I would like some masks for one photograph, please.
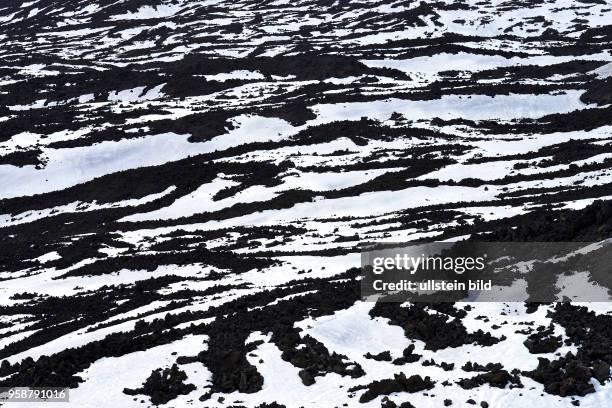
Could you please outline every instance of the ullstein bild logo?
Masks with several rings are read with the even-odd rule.
[[[453,302],[458,301],[523,301],[544,302],[567,301],[612,301],[612,275],[610,269],[612,254],[612,243],[606,241],[597,242],[533,242],[527,243],[505,242],[479,242],[469,241],[370,245],[362,250],[362,266],[361,285],[362,299],[369,301]]]

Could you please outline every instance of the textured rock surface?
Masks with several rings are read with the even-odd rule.
[[[71,386],[70,407],[136,407],[169,401],[167,406],[322,407],[421,407],[460,405],[465,401],[482,406],[597,406],[610,401],[611,325],[608,305],[535,304],[363,304],[358,290],[359,243],[374,241],[434,240],[488,234],[486,239],[504,241],[599,241],[611,237],[612,205],[610,76],[612,72],[612,4],[608,1],[333,1],[187,0],[148,2],[137,0],[39,0],[28,2],[9,0],[0,5],[0,386]]]

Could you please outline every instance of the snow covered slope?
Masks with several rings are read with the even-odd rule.
[[[357,282],[360,243],[458,239],[483,234],[500,241],[553,240],[602,241],[612,232],[612,4],[611,0],[513,1],[182,0],[166,1],[116,0],[4,0],[0,5],[0,357],[0,386],[70,386],[72,407],[138,406],[267,407],[440,407],[452,400],[453,406],[545,406],[604,406],[611,402],[612,318],[607,304],[564,305],[486,304],[426,305],[362,303]]]

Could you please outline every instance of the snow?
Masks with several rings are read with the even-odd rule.
[[[90,203],[78,202],[74,202],[65,205],[39,210],[33,210],[18,214],[11,217],[6,217],[5,220],[0,219],[0,227],[5,226],[21,224],[63,213],[86,212],[109,208],[118,208],[133,207],[147,203],[161,198],[175,190],[177,186],[172,186],[159,193],[154,193],[138,199],[134,199],[124,200],[116,202],[103,204],[99,204],[95,201]]]
[[[362,60],[361,62],[371,67],[378,67],[398,69],[410,75],[418,74],[433,79],[443,71],[480,71],[506,67],[531,65],[542,66],[550,65],[573,61],[576,57],[570,56],[535,55],[523,58],[519,57],[513,57],[507,58],[500,55],[483,55],[461,52],[454,54],[442,52],[435,55],[403,59]],[[607,61],[612,58],[608,53],[600,53],[581,57],[581,59]],[[597,70],[592,73],[598,73],[601,71]]]
[[[446,120],[459,118],[471,120],[485,120],[489,119],[510,120],[516,118],[536,118],[555,113],[565,113],[587,107],[580,101],[581,91],[569,90],[562,94],[555,95],[545,94],[534,95],[528,94],[521,94],[499,95],[493,97],[482,95],[463,96],[459,95],[446,95],[436,100],[412,101],[393,98],[383,101],[359,102],[315,105],[314,110],[320,115],[314,122],[325,123],[340,120],[358,120],[363,117],[381,120],[386,120],[395,112],[401,113],[407,118],[414,121],[424,119],[431,119],[436,117]]]
[[[209,151],[205,146],[188,142],[189,135],[180,135],[172,133],[166,133],[157,135],[118,141],[105,141],[92,146],[58,149],[43,149],[45,155],[48,159],[46,166],[39,170],[30,165],[20,168],[8,165],[0,165],[0,184],[6,186],[0,193],[0,198],[5,198],[36,194],[58,190],[91,180],[104,175],[133,168],[158,165]]]
[[[139,102],[153,100],[161,98],[164,95],[160,92],[165,84],[161,84],[152,88],[145,92],[146,87],[142,86],[124,90],[118,92],[116,91],[112,91],[109,93],[108,100],[115,102]]]
[[[228,80],[256,80],[265,79],[264,75],[260,73],[246,70],[237,70],[230,72],[226,73],[222,73],[211,75],[204,75],[207,81],[215,81],[224,82]]]
[[[394,373],[404,372],[408,375],[432,376],[437,382],[435,388],[425,393],[393,393],[388,397],[397,402],[409,401],[416,406],[442,406],[444,399],[451,398],[455,405],[472,398],[478,401],[487,401],[492,406],[519,407],[545,402],[547,406],[562,407],[571,407],[570,400],[543,393],[543,386],[523,376],[524,388],[502,390],[485,385],[472,390],[465,390],[454,384],[457,379],[476,375],[462,371],[460,367],[469,361],[485,364],[489,362],[501,362],[508,371],[514,368],[530,370],[537,366],[537,362],[522,343],[526,336],[514,334],[518,323],[527,320],[547,326],[550,322],[546,315],[546,308],[542,307],[534,314],[526,315],[523,303],[471,303],[472,309],[463,321],[469,332],[480,329],[491,331],[497,336],[506,335],[507,339],[490,347],[470,345],[435,351],[424,350],[422,341],[408,341],[400,327],[387,324],[387,319],[378,318],[373,319],[367,314],[374,303],[356,302],[353,306],[330,315],[314,319],[309,318],[295,324],[302,329],[301,336],[310,335],[325,345],[329,351],[345,355],[349,361],[359,363],[367,374],[355,380],[332,373],[316,378],[316,383],[306,388],[297,376],[300,369],[281,359],[281,352],[275,344],[271,343],[269,333],[252,332],[247,342],[265,341],[246,357],[265,379],[262,390],[253,394],[232,393],[223,395],[230,404],[240,401],[247,406],[256,406],[264,402],[274,401],[290,406],[318,407],[322,406],[379,407],[382,396],[366,403],[359,403],[358,398],[363,391],[357,391],[357,397],[347,399],[347,389],[354,386],[392,377]],[[435,366],[424,367],[419,362],[403,367],[395,366],[389,362],[371,360],[364,357],[367,351],[373,354],[388,350],[394,358],[401,356],[403,349],[411,343],[415,345],[415,353],[422,355],[421,361],[433,358],[438,362],[455,363],[454,371],[447,372]],[[612,389],[609,384],[603,387],[597,384],[598,393],[578,398],[582,405],[593,407],[610,396]],[[211,407],[215,406],[216,393],[204,406]],[[562,346],[560,353],[577,350],[572,346]],[[474,318],[479,315],[486,315],[491,321],[485,322]],[[490,327],[503,321],[509,322],[495,330]],[[440,385],[447,378],[452,384],[449,388]],[[563,330],[555,325],[555,334],[564,335]],[[541,357],[555,357],[544,353]]]
[[[225,188],[240,185],[238,183],[218,177],[214,180],[199,187],[188,195],[178,198],[169,206],[153,211],[146,213],[138,213],[125,217],[120,221],[129,222],[160,219],[174,219],[182,217],[187,217],[205,211],[213,211],[224,208],[223,202],[232,201],[236,201],[233,197],[223,200],[213,201],[212,197],[217,193]]]
[[[45,126],[17,126],[0,141],[0,156],[40,148],[40,166],[0,165],[0,197],[40,203],[35,209],[0,215],[0,227],[10,227],[9,240],[23,241],[19,231],[62,219],[57,214],[77,213],[87,219],[96,211],[125,207],[124,218],[106,223],[105,231],[120,238],[102,244],[97,253],[58,270],[63,245],[95,230],[73,232],[69,224],[60,227],[66,234],[30,257],[41,263],[0,272],[0,304],[10,307],[27,301],[10,298],[25,291],[54,296],[73,296],[108,285],[130,285],[143,280],[172,275],[184,278],[205,278],[216,272],[224,275],[216,280],[181,280],[158,290],[161,297],[186,289],[205,290],[218,285],[246,285],[219,295],[195,296],[172,313],[205,310],[300,279],[335,279],[350,267],[360,267],[359,241],[396,242],[423,238],[437,239],[464,219],[503,220],[539,208],[539,197],[526,189],[545,188],[560,208],[581,209],[598,199],[611,200],[611,195],[578,195],[570,200],[551,189],[605,188],[612,180],[610,169],[582,171],[567,177],[549,176],[555,171],[568,169],[570,164],[606,163],[612,156],[609,152],[553,166],[540,166],[547,154],[532,154],[526,159],[507,159],[575,139],[604,148],[609,141],[612,125],[586,131],[492,135],[468,125],[436,126],[431,118],[512,121],[596,107],[579,101],[586,88],[611,76],[611,53],[572,47],[573,55],[562,55],[587,29],[609,25],[609,5],[563,0],[524,4],[467,0],[467,10],[450,0],[432,6],[438,20],[423,7],[420,23],[405,22],[405,15],[421,5],[395,0],[383,4],[363,2],[324,8],[314,2],[222,3],[217,0],[160,0],[132,5],[120,1],[108,6],[93,4],[40,6],[45,2],[27,1],[17,13],[9,7],[0,9],[0,23],[6,26],[0,41],[12,45],[3,50],[5,77],[0,79],[2,92],[22,80],[51,85],[10,106],[2,122],[50,113],[51,109],[74,109],[81,128],[45,132]],[[522,321],[549,326],[548,306],[528,315],[523,304],[484,302],[488,293],[481,293],[463,322],[470,331],[481,329],[508,338],[491,348],[469,345],[432,352],[384,319],[368,316],[373,304],[360,301],[331,315],[305,319],[295,324],[330,349],[363,366],[367,374],[359,380],[328,373],[309,388],[301,384],[298,368],[283,360],[269,333],[252,332],[248,341],[264,340],[247,358],[264,377],[264,389],[252,394],[215,394],[209,401],[197,401],[210,387],[211,374],[201,362],[182,366],[199,389],[166,405],[220,407],[219,396],[227,398],[223,405],[254,407],[273,400],[291,407],[381,407],[381,397],[364,404],[358,402],[362,389],[349,398],[347,389],[399,373],[430,375],[438,384],[428,395],[396,393],[389,397],[398,403],[409,401],[417,407],[441,406],[447,397],[460,407],[469,398],[504,407],[544,406],[572,408],[571,399],[545,394],[542,385],[522,376],[525,389],[443,387],[440,382],[474,375],[458,368],[467,361],[502,362],[506,369],[532,370],[538,361],[524,346],[525,335],[514,333]],[[19,198],[66,189],[116,172],[163,164],[242,145],[244,153],[223,155],[214,161],[228,166],[293,163],[269,185],[239,186],[246,174],[217,174],[204,183],[185,186],[164,185],[150,195],[113,202],[65,196],[60,203],[46,204],[47,197]],[[369,67],[392,68],[406,73],[411,80],[398,80],[379,74],[376,82],[366,83],[363,75],[328,74],[308,81],[288,72],[271,75],[255,63],[224,72],[203,70],[194,80],[223,82],[218,92],[181,97],[172,85],[175,63],[190,53],[204,58],[295,55],[305,40],[315,52],[349,55]],[[100,359],[80,374],[86,381],[71,392],[70,406],[96,408],[102,405],[125,407],[150,405],[147,397],[123,395],[123,387],[138,388],[153,369],[169,367],[179,355],[192,355],[206,349],[206,336],[190,336],[149,350]],[[155,254],[157,243],[172,243],[171,231],[188,240],[202,231],[214,231],[216,238],[205,241],[206,248],[274,258],[276,265],[239,274],[209,266],[205,255],[198,264],[160,265],[153,271],[127,269],[120,263],[128,242],[140,254]],[[570,65],[549,76],[517,78],[517,83],[569,90],[537,94],[467,95],[461,85],[449,85],[449,94],[434,100],[417,100],[421,91],[449,70],[460,71],[459,78],[494,68],[543,66],[580,61],[606,64],[583,75]],[[412,151],[432,149],[434,159],[442,158],[449,143],[465,147],[465,153],[449,153],[453,163],[418,177],[417,182],[479,179],[489,186],[414,186],[394,191],[374,191],[340,197],[327,192],[350,188],[383,176],[411,166]],[[330,135],[331,141],[317,144],[295,139],[305,129],[339,120],[376,119],[391,127],[400,126],[389,118],[395,111],[404,115],[409,126],[444,132],[453,138],[422,135],[356,144],[346,134]],[[82,346],[116,332],[132,330],[138,320],[150,321],[164,315],[169,300],[160,299],[97,322],[111,326],[87,332],[94,324],[9,357],[11,362]],[[190,134],[149,134],[159,120],[174,120],[215,109],[235,113],[228,128],[209,140],[189,142]],[[156,81],[142,80],[100,89],[84,85],[64,98],[58,76],[61,70],[77,74],[116,68],[161,74]],[[191,224],[185,217],[210,214],[240,204],[268,201],[293,188],[315,191],[315,199],[286,208],[264,210],[224,219]],[[395,358],[412,342],[423,358],[456,363],[452,373],[415,363],[401,367],[364,358],[364,354],[389,350]],[[278,106],[289,98],[304,102],[318,116],[297,127],[282,119],[251,113]],[[12,326],[0,329],[0,348],[35,333],[31,327],[41,316],[18,314],[0,318]],[[417,39],[419,44],[434,43],[455,32],[466,36],[450,40],[463,48],[459,52],[407,58],[421,49],[387,40]],[[53,143],[74,140],[86,143],[100,130],[126,132],[126,139],[70,148],[52,148]],[[99,276],[62,276],[101,258],[117,258],[116,269]],[[253,226],[303,228],[292,237],[258,236],[252,246],[235,244],[252,238]],[[590,275],[579,270],[577,275],[560,277],[557,284],[565,296],[585,295],[581,285]],[[612,397],[611,384],[594,384],[597,392],[578,399],[583,407],[607,406]],[[535,176],[533,181],[490,184],[509,175]],[[598,314],[612,313],[610,303],[581,303]],[[265,307],[312,294],[306,290],[272,300]],[[565,39],[544,40],[538,36],[547,28],[558,30]],[[477,81],[494,92],[506,79],[490,78]],[[526,281],[520,280],[505,291],[525,294]],[[228,197],[214,201],[215,194],[232,187],[242,187]],[[358,103],[347,94],[359,85],[365,100]],[[507,192],[526,200],[519,205],[499,198]],[[434,217],[421,208],[433,205],[448,219]],[[206,324],[229,315],[194,319],[194,324]],[[347,250],[346,255],[324,256],[319,250]],[[227,33],[227,24],[241,23],[242,33]],[[263,142],[288,142],[291,146],[263,148]],[[559,353],[575,352],[578,346],[565,343]],[[320,94],[308,93],[319,85],[333,88]],[[416,214],[420,219],[408,223],[399,214]],[[443,235],[449,241],[471,236],[466,228],[460,237]],[[605,295],[599,286],[590,284],[593,296]],[[17,22],[30,17],[23,35]],[[372,163],[375,170],[349,170]],[[356,237],[351,242],[333,242],[339,237]],[[554,324],[555,333],[566,338],[563,328]],[[409,163],[404,168],[390,162],[403,159]],[[41,56],[32,62],[22,50]],[[605,37],[585,38],[590,42],[605,42]],[[261,14],[263,21],[253,26],[252,19]],[[187,329],[192,321],[176,326]],[[201,243],[185,244],[191,250]],[[528,20],[543,15],[544,21]],[[489,321],[475,319],[483,314]]]
[[[288,209],[274,210],[268,210],[222,221],[211,221],[205,224],[205,229],[220,228],[225,228],[238,225],[276,225],[291,220],[340,217],[349,214],[353,216],[368,217],[421,206],[466,201],[481,201],[494,199],[497,192],[495,188],[475,187],[449,186],[427,187],[418,186],[396,191],[367,192],[357,196],[345,197],[334,199],[315,198],[313,202],[299,203]]]
[[[154,347],[147,350],[134,352],[118,357],[105,357],[95,362],[88,368],[82,372],[77,374],[85,380],[78,388],[69,390],[69,403],[61,404],[73,407],[94,408],[99,406],[99,401],[103,401],[107,406],[122,407],[142,407],[141,399],[149,402],[149,397],[142,395],[135,398],[122,392],[124,388],[138,389],[154,369],[169,368],[174,362],[177,356],[172,353],[184,354],[195,354],[206,349],[207,336],[201,335],[189,335],[180,340],[167,344]],[[211,380],[211,373],[202,365],[198,363],[180,366],[188,375],[187,383],[206,384]],[[171,402],[172,406],[184,406],[190,401],[196,401],[203,392],[199,388],[188,395],[184,395]],[[53,408],[58,403],[28,403],[20,402],[18,406],[31,407],[46,407]]]
[[[590,280],[591,274],[587,271],[583,271],[579,272],[575,272],[568,276],[564,275],[558,276],[555,286],[556,288],[561,289],[557,297],[557,301],[563,301],[564,297],[566,297],[570,299],[585,300],[596,302],[605,302],[610,300],[608,289]]]
[[[262,186],[252,186],[235,193],[230,197],[215,201],[211,198],[225,188],[240,185],[234,181],[217,178],[211,182],[203,185],[191,193],[176,200],[169,206],[147,213],[139,213],[125,217],[120,220],[129,222],[162,219],[175,219],[205,212],[214,212],[241,203],[261,202],[272,199],[283,191],[301,188],[311,189],[315,191],[325,191],[346,188],[366,182],[390,171],[386,169],[377,169],[368,171],[351,171],[342,173],[326,172],[322,173],[304,172],[289,175],[283,178],[283,184],[270,188]]]
[[[136,12],[129,12],[125,14],[117,15],[111,17],[110,20],[114,21],[117,20],[139,20],[146,19],[165,18],[170,17],[174,15],[181,10],[181,5],[177,4],[160,4],[162,5],[149,6],[149,5],[140,7]]]

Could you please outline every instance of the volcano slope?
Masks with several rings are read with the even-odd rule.
[[[381,304],[362,302],[358,287],[359,243],[455,239],[479,236],[501,241],[601,241],[611,237],[612,193],[612,4],[609,0],[517,1],[354,1],[182,0],[146,2],[139,0],[4,0],[0,8],[0,386],[70,386],[70,407],[392,407],[491,406],[601,407],[611,404],[612,320],[609,304],[525,304],[521,303]]]

